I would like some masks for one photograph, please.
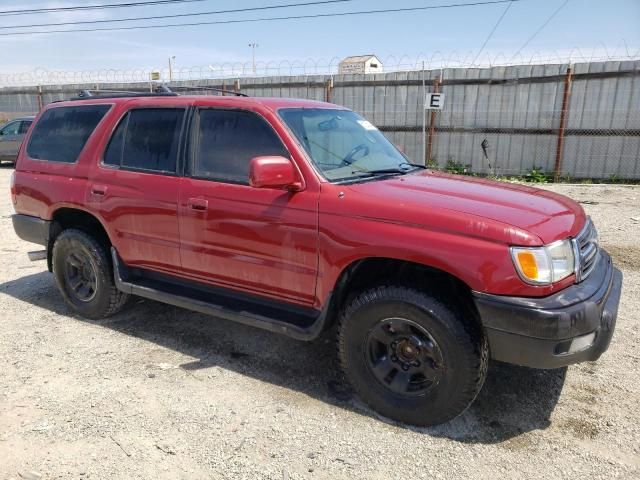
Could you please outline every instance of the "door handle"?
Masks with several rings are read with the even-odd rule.
[[[104,196],[106,193],[107,187],[105,186],[97,185],[93,185],[91,188],[91,193],[94,195],[100,196]]]
[[[208,207],[208,201],[204,199],[198,198],[190,198],[188,201],[188,205],[190,209],[198,211],[206,211]]]

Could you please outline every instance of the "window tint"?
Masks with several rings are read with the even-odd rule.
[[[153,108],[133,110],[121,121],[113,135],[104,157],[104,163],[110,165],[119,165],[126,168],[166,172],[175,172],[176,168],[179,142],[184,114],[184,109]]]
[[[119,166],[121,165],[123,152],[124,137],[127,127],[129,117],[128,113],[119,123],[111,138],[103,158],[103,163],[108,165]]]
[[[26,134],[28,130],[32,123],[32,121],[22,121],[19,130],[18,134]]]
[[[6,136],[10,135],[14,135],[18,134],[18,133],[20,122],[16,121],[5,126],[2,130],[2,135]]]
[[[379,170],[388,170],[401,173],[415,169],[408,163],[408,159],[372,124],[352,111],[340,109],[310,108],[281,108],[278,113],[291,129],[313,161],[329,181],[341,181],[376,177],[372,171]]]
[[[36,124],[27,149],[27,153],[32,158],[59,162],[74,163],[78,157],[89,137],[99,122],[111,107],[107,105],[87,105],[83,106],[60,107],[47,110]]]
[[[249,164],[252,158],[259,156],[288,156],[286,149],[268,123],[257,115],[249,112],[207,109],[199,111],[199,125],[195,153],[194,176],[238,183],[248,183]]]

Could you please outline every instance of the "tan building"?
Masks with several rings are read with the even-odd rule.
[[[339,74],[358,74],[381,73],[383,72],[383,66],[380,60],[374,55],[364,55],[360,56],[353,56],[347,57],[340,62],[339,67]]]

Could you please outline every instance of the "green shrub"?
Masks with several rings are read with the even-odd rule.
[[[534,167],[528,171],[526,175],[524,175],[523,179],[528,182],[539,183],[546,183],[548,180],[548,176],[542,167]]]
[[[471,168],[471,164],[463,164],[452,159],[449,159],[446,164],[445,169],[446,172],[451,174],[472,175]]]

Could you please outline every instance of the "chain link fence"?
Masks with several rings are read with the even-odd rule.
[[[566,179],[640,180],[640,61],[610,61],[575,64],[530,65],[486,68],[454,68],[431,70],[418,70],[367,75],[306,75],[234,79],[225,78],[172,82],[181,88],[179,93],[220,94],[195,87],[207,86],[259,96],[304,98],[331,102],[355,110],[380,128],[412,161],[455,172],[487,175],[552,177]],[[148,82],[21,87],[0,89],[0,120],[38,112],[45,104],[75,96],[80,89],[92,89],[148,91],[154,84]],[[425,111],[425,95],[437,90],[444,95],[443,109]]]
[[[505,176],[528,176],[538,180],[552,178],[568,181],[575,179],[640,180],[640,62],[606,62],[588,64],[480,69],[455,69],[427,72],[424,76],[424,88],[420,84],[419,72],[388,80],[387,84],[378,83],[364,91],[353,92],[346,86],[342,95],[336,86],[334,98],[336,102],[358,111],[379,127],[413,160],[453,172]],[[445,96],[442,110],[428,111],[423,116],[424,94],[437,90]]]

